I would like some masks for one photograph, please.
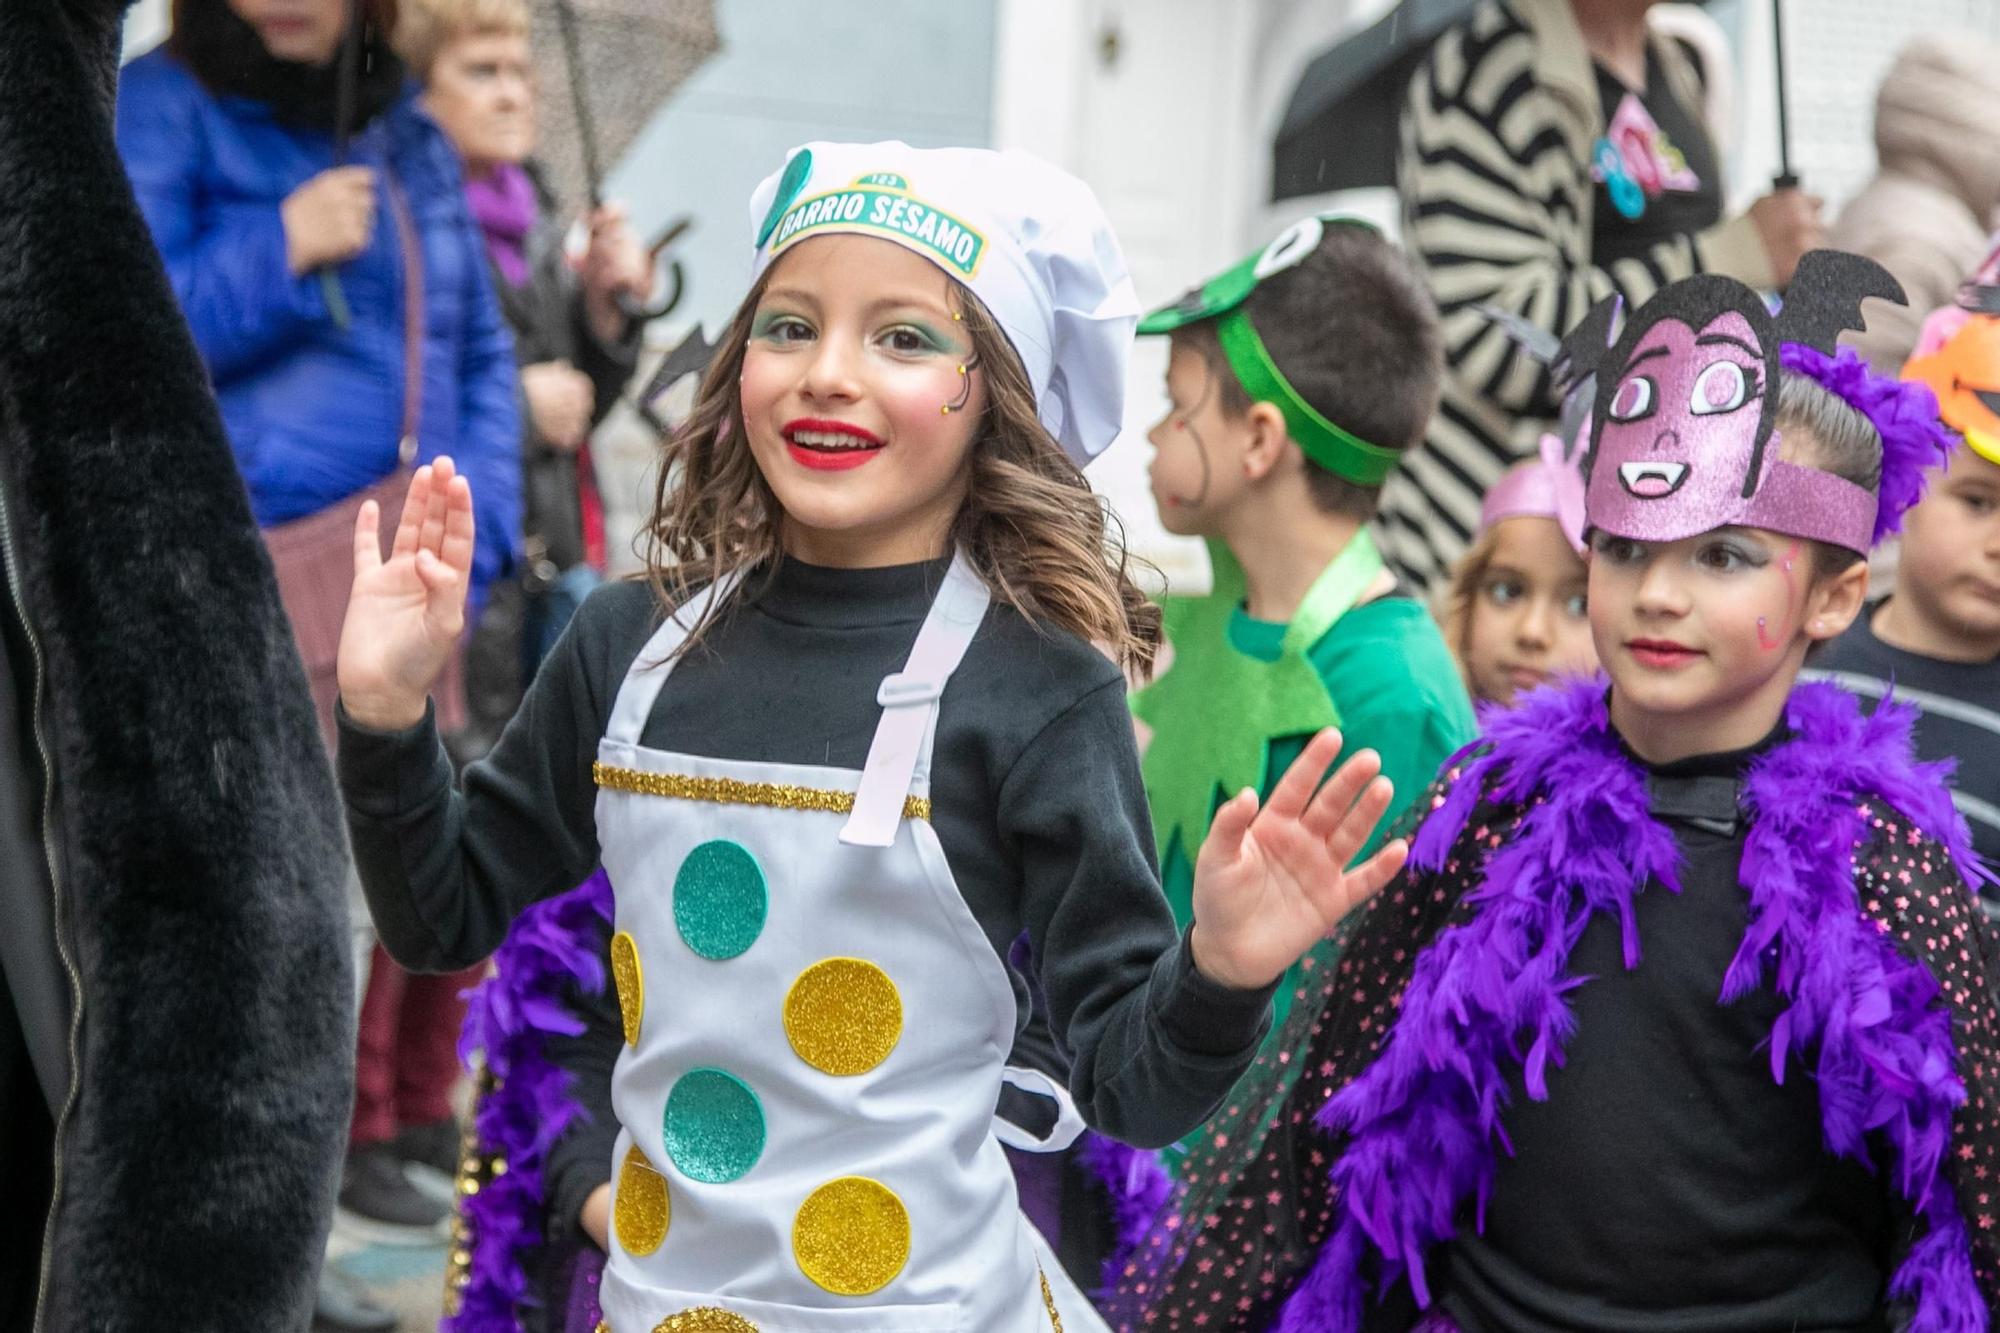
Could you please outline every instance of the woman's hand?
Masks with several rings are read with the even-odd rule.
[[[281,215],[286,240],[288,268],[295,277],[328,265],[343,263],[366,248],[372,237],[376,208],[375,172],[371,168],[359,166],[338,167],[315,175],[282,202]]]
[[[342,703],[355,722],[379,730],[402,730],[422,720],[429,691],[447,664],[462,635],[474,544],[474,519],[469,484],[455,473],[449,457],[440,457],[413,475],[388,559],[381,557],[378,504],[371,500],[362,505],[355,528],[355,577],[338,648],[337,675]]]
[[[551,447],[566,452],[574,451],[584,443],[588,435],[595,404],[595,388],[590,378],[564,360],[533,363],[521,369],[521,382],[531,421],[538,436]]]
[[[582,1207],[579,1219],[580,1226],[599,1248],[608,1252],[608,1238],[611,1192],[609,1181],[599,1185],[590,1193]]]
[[[1345,868],[1378,824],[1393,794],[1374,751],[1364,751],[1349,759],[1314,793],[1320,776],[1340,753],[1340,733],[1327,728],[1316,736],[1285,774],[1260,812],[1256,792],[1247,789],[1218,809],[1195,863],[1191,944],[1197,969],[1211,980],[1236,988],[1253,989],[1270,984],[1349,912],[1393,878],[1407,857],[1407,845],[1400,840],[1386,845],[1359,868]]]
[[[1826,231],[1821,219],[1824,200],[1795,188],[1788,188],[1764,195],[1751,206],[1749,215],[1758,232],[1772,269],[1775,284],[1780,288],[1788,285],[1802,255],[1826,245]]]
[[[619,305],[620,296],[643,302],[650,293],[653,283],[652,261],[630,225],[621,205],[602,205],[591,212],[586,219],[589,232],[588,247],[579,264],[579,274],[592,331],[604,344],[622,341],[628,330],[628,322]]]

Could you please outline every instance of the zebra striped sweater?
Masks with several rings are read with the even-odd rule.
[[[1398,173],[1406,242],[1427,276],[1443,318],[1447,364],[1442,400],[1424,441],[1407,455],[1384,487],[1379,525],[1383,549],[1402,574],[1420,588],[1439,580],[1476,530],[1481,495],[1508,467],[1529,455],[1558,408],[1547,371],[1475,307],[1493,302],[1556,334],[1566,332],[1597,300],[1618,291],[1631,308],[1666,283],[1699,271],[1723,272],[1759,287],[1771,285],[1768,261],[1747,215],[1697,234],[1672,237],[1639,257],[1599,267],[1591,262],[1593,187],[1590,153],[1605,128],[1593,66],[1567,0],[1485,0],[1469,18],[1440,37],[1413,79],[1404,111]],[[1655,33],[1656,56],[1686,106],[1702,105],[1700,76],[1682,44]]]

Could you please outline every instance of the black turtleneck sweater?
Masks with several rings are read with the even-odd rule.
[[[1809,1072],[1794,1058],[1782,1087],[1773,1080],[1767,1041],[1784,1000],[1765,986],[1726,1006],[1719,1002],[1725,973],[1748,929],[1748,897],[1738,878],[1747,827],[1736,817],[1738,784],[1750,761],[1785,739],[1782,728],[1748,749],[1645,768],[1655,816],[1673,831],[1683,857],[1679,894],[1653,882],[1634,898],[1642,961],[1627,972],[1616,917],[1603,912],[1590,919],[1569,958],[1572,975],[1591,978],[1570,996],[1578,1020],[1561,1068],[1549,1070],[1547,1101],[1528,1100],[1516,1069],[1503,1125],[1514,1152],[1500,1155],[1483,1235],[1467,1224],[1451,1244],[1442,1300],[1468,1333],[1520,1333],[1556,1329],[1612,1333],[1745,1333],[1880,1329],[1892,1239],[1886,1186],[1859,1163],[1833,1157],[1823,1146],[1818,1092]]]
[[[932,777],[933,825],[962,895],[1003,964],[1015,939],[1028,932],[1054,1031],[1074,1057],[1070,1085],[1091,1124],[1135,1145],[1168,1144],[1207,1118],[1254,1056],[1268,1019],[1270,992],[1226,989],[1197,974],[1161,893],[1122,675],[1080,637],[1031,622],[996,601],[942,698]],[[582,607],[489,758],[469,767],[458,790],[430,718],[403,733],[373,733],[342,716],[338,767],[358,866],[383,943],[405,965],[429,971],[462,967],[490,954],[524,906],[577,885],[599,862],[591,767],[622,679],[660,620],[650,588],[627,582],[600,589]],[[742,761],[862,768],[881,711],[874,698],[882,678],[901,669],[948,562],[840,571],[783,560],[774,580],[733,612],[675,666],[641,737],[647,747]],[[1024,1023],[1028,994],[1014,977]]]

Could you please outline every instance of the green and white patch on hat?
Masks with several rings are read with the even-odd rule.
[[[799,146],[753,190],[746,221],[754,245],[750,279],[760,283],[776,262],[808,263],[793,253],[801,240],[849,233],[897,244],[963,286],[991,315],[1025,371],[1042,424],[1079,467],[1103,451],[1124,427],[1125,368],[1139,308],[1123,255],[1100,205],[1086,183],[1027,152],[961,147],[917,148],[898,141],[844,143],[821,140]]]
[[[1223,355],[1250,399],[1275,405],[1284,417],[1290,436],[1313,463],[1356,485],[1378,486],[1394,467],[1401,454],[1368,442],[1330,421],[1299,394],[1282,374],[1242,307],[1261,282],[1297,265],[1320,248],[1328,223],[1379,231],[1370,222],[1345,215],[1309,216],[1292,224],[1266,246],[1173,302],[1144,315],[1136,330],[1139,335],[1163,335],[1204,320],[1214,320]]]
[[[923,252],[941,266],[967,280],[976,276],[988,242],[977,228],[943,208],[916,195],[905,177],[889,171],[864,174],[848,186],[795,201],[776,215],[767,237],[772,255],[815,232],[830,229],[876,233]]]

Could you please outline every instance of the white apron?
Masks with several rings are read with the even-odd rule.
[[[598,836],[618,907],[612,957],[627,1041],[612,1083],[618,1118],[612,1240],[600,1296],[608,1333],[1077,1333],[1104,1327],[1022,1215],[993,1117],[1017,1016],[1007,973],[961,896],[928,819],[930,755],[942,691],[987,610],[989,593],[961,556],[954,561],[902,671],[881,683],[883,714],[864,770],[729,761],[648,749],[638,743],[678,647],[707,605],[703,595],[667,621],[639,654],[618,693],[596,767]]]

